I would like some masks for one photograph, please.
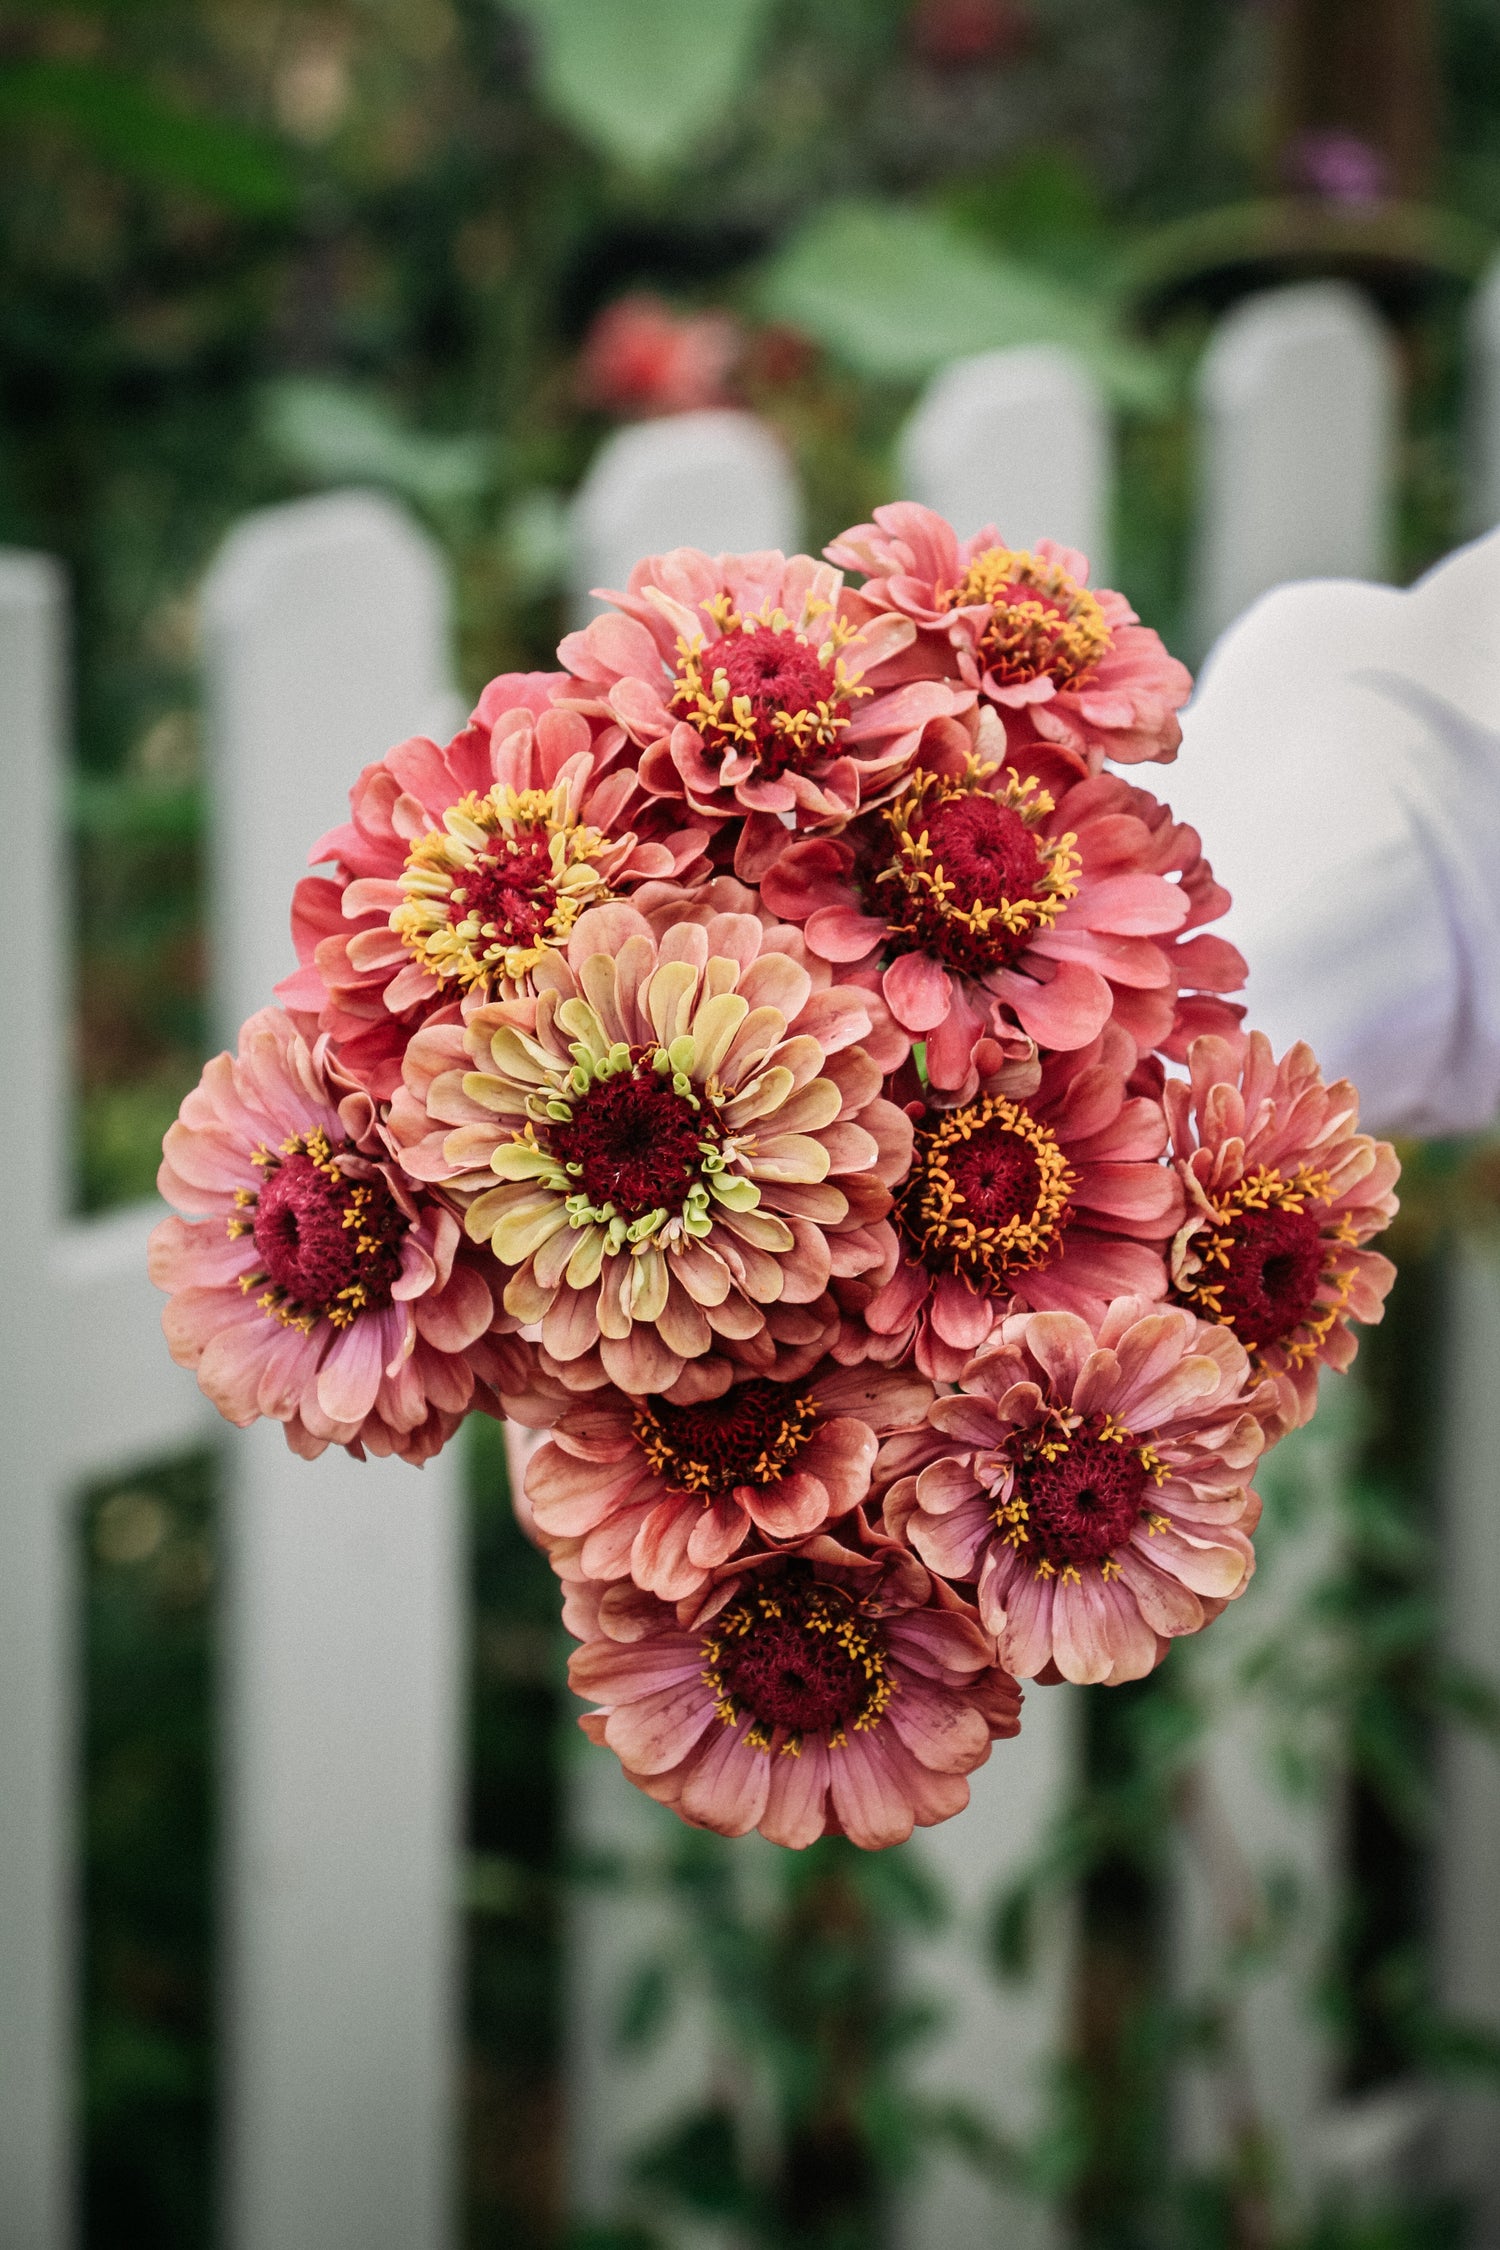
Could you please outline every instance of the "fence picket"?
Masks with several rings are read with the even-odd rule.
[[[1261,592],[1290,579],[1328,575],[1380,580],[1387,575],[1394,471],[1396,381],[1392,343],[1362,295],[1342,282],[1297,284],[1247,299],[1223,319],[1204,358],[1199,380],[1203,466],[1195,584],[1196,645],[1200,654]]]
[[[594,587],[623,591],[634,563],[683,544],[712,553],[795,549],[800,535],[801,500],[787,457],[772,433],[752,415],[729,409],[705,409],[649,421],[617,433],[601,448],[573,502],[571,518],[572,575],[575,617],[583,623],[601,607],[589,598]]]
[[[1183,2152],[1203,2167],[1228,2161],[1240,2136],[1267,2129],[1281,2169],[1279,2191],[1302,2210],[1337,2165],[1350,2119],[1335,2106],[1332,2049],[1305,1996],[1331,1928],[1341,1864],[1337,1744],[1321,1744],[1321,1784],[1291,1801],[1277,1775],[1276,1725],[1262,1704],[1236,1690],[1237,1666],[1292,1618],[1333,1559],[1333,1479],[1340,1473],[1337,1440],[1327,1421],[1293,1440],[1266,1485],[1290,1490],[1300,1474],[1319,1503],[1278,1523],[1274,1508],[1265,1523],[1252,1606],[1227,1614],[1193,1662],[1217,1712],[1196,1775],[1173,1934],[1174,1973],[1183,1994],[1213,1993],[1234,1934],[1270,1882],[1292,1884],[1298,1905],[1290,1942],[1239,1998],[1235,2052],[1219,2069],[1187,2069],[1178,2088]],[[1321,576],[1379,579],[1387,569],[1394,454],[1395,379],[1391,344],[1364,299],[1343,284],[1309,283],[1252,297],[1224,318],[1205,356],[1199,379],[1201,467],[1196,606],[1198,648],[1204,649],[1260,595],[1288,579]],[[1194,763],[1196,734],[1189,720],[1178,800],[1190,819],[1225,778]],[[1287,998],[1262,954],[1251,951],[1260,971],[1263,1005]],[[1234,861],[1235,839],[1219,822],[1199,821],[1208,837],[1224,836],[1223,860]],[[1235,755],[1255,756],[1253,725]]]
[[[989,1957],[996,1903],[1039,1849],[1073,1784],[1081,1749],[1079,1697],[1070,1687],[1028,1689],[1022,1735],[994,1747],[989,1763],[973,1777],[971,1807],[961,1820],[924,1834],[916,1848],[939,1883],[953,1919],[938,1938],[912,1946],[911,1973],[943,2009],[943,2035],[919,2067],[921,2089],[933,2102],[964,2102],[1000,2135],[1022,2139],[1038,2121],[1049,2068],[1061,2049],[1067,1995],[1071,1919],[1064,1903],[1042,1920],[1032,1967],[1025,1983],[1003,1985],[974,1967]],[[965,537],[990,520],[1018,547],[1047,535],[1085,550],[1102,580],[1110,473],[1108,423],[1095,386],[1069,355],[1050,346],[988,353],[956,364],[935,378],[897,443],[907,495],[943,513]],[[975,2169],[945,2155],[906,2200],[901,2223],[902,2250],[977,2250],[998,2239],[1019,2245],[1049,2241],[1054,2222],[1036,2203],[993,2190]]]
[[[355,1463],[336,1449],[312,1465],[292,1457],[276,1428],[264,1424],[231,1445],[226,1741],[227,2231],[233,2250],[437,2250],[449,2238],[461,1558],[458,1464],[449,1452],[418,1476],[398,1462]],[[214,916],[221,1022],[232,1028],[292,965],[286,907],[309,842],[341,817],[354,773],[448,703],[446,586],[437,556],[397,509],[369,495],[343,494],[262,512],[235,531],[208,578],[204,601],[213,773]]]
[[[1091,559],[1094,583],[1107,582],[1112,433],[1096,384],[1072,355],[1055,346],[1039,345],[984,353],[952,363],[933,378],[898,440],[897,459],[903,497],[920,499],[948,519],[963,538],[991,522],[1013,547],[1027,548],[1043,535],[1084,551]]]
[[[61,1088],[64,932],[60,819],[63,599],[60,572],[40,556],[0,555],[0,767],[12,820],[29,843],[12,874],[23,890],[15,906],[34,952],[27,974],[0,980],[0,1045],[8,1059],[0,1084],[8,1161],[0,1170],[0,1309],[4,1362],[13,1400],[0,1484],[0,1880],[0,2208],[24,2250],[61,2250],[72,2232],[68,2117],[74,1990],[72,1899],[74,1678],[73,1581],[65,1485],[57,1473],[50,1392],[36,1393],[47,1363],[69,1347],[49,1286],[48,1256],[62,1217],[67,1126]]]
[[[725,411],[681,414],[620,432],[603,446],[575,500],[572,524],[575,614],[586,620],[592,586],[623,588],[634,561],[679,545],[696,545],[711,553],[795,549],[800,534],[801,500],[785,456],[771,433],[749,415]],[[622,2208],[629,2160],[650,2133],[705,2097],[711,2061],[711,2037],[701,2012],[681,2009],[674,2030],[646,2067],[622,2068],[615,2035],[629,1974],[649,1949],[671,1944],[671,1915],[650,1894],[601,1893],[574,1912],[569,1953],[569,2179],[580,2217],[607,2220]],[[581,1853],[649,1861],[671,1820],[626,1782],[611,1752],[577,1743],[571,1798],[572,1838]],[[525,1439],[512,1445],[513,1475],[520,1473]]]

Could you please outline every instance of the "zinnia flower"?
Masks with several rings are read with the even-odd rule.
[[[1173,1294],[1202,1314],[1230,1326],[1257,1365],[1275,1378],[1287,1426],[1304,1423],[1315,1410],[1318,1367],[1348,1368],[1358,1348],[1349,1321],[1378,1322],[1396,1270],[1388,1258],[1362,1246],[1389,1224],[1399,1205],[1393,1191],[1400,1167],[1392,1146],[1357,1131],[1358,1095],[1347,1080],[1325,1086],[1313,1051],[1299,1043],[1276,1062],[1264,1033],[1196,1039],[1189,1053],[1189,1082],[1169,1081],[1165,1096],[1177,1164],[1187,1196],[1186,1221],[1171,1247]]]
[[[158,1183],[163,1196],[191,1216],[166,1218],[152,1233],[151,1279],[171,1294],[162,1321],[174,1359],[195,1371],[203,1391],[227,1419],[243,1427],[263,1415],[282,1421],[292,1450],[312,1458],[332,1444],[421,1462],[446,1442],[472,1401],[476,1379],[466,1351],[481,1350],[496,1313],[488,1278],[465,1244],[455,1214],[414,1191],[387,1155],[369,1097],[334,1072],[326,1039],[310,1049],[281,1010],[268,1007],[243,1026],[237,1055],[212,1059],[166,1136]]]
[[[1178,1309],[1128,1299],[1116,1301],[1097,1325],[1067,1313],[1014,1314],[962,1374],[960,1395],[937,1399],[929,1410],[934,1458],[915,1476],[892,1485],[886,1503],[887,1527],[906,1536],[930,1568],[952,1582],[976,1582],[980,1619],[997,1638],[1002,1661],[1017,1677],[1115,1683],[1149,1673],[1173,1638],[1197,1631],[1244,1589],[1254,1565],[1251,1538],[1261,1505],[1246,1483],[1265,1441],[1264,1420],[1275,1409],[1272,1385],[1257,1384],[1245,1351],[1228,1329]]]
[[[1191,692],[1191,676],[1117,592],[1088,588],[1088,558],[1044,538],[1033,552],[1008,549],[991,526],[962,543],[944,518],[913,502],[877,508],[874,522],[846,531],[825,551],[833,562],[869,574],[861,592],[876,607],[911,619],[922,634],[922,649],[1001,709],[1015,750],[1033,733],[1081,771],[1097,772],[1105,756],[1121,763],[1172,759],[1182,738],[1176,713]]]
[[[1181,1190],[1169,1166],[1162,1164],[1168,1130],[1160,1101],[1127,1091],[1136,1051],[1128,1036],[1109,1024],[1089,1047],[1046,1058],[1039,1072],[1009,1065],[976,1102],[952,1110],[931,1108],[919,1118],[911,1170],[898,1191],[896,1223],[903,1259],[857,1323],[847,1323],[837,1351],[840,1357],[901,1361],[914,1351],[918,1367],[936,1381],[952,1381],[1012,1306],[1068,1310],[1096,1320],[1115,1296],[1164,1297],[1167,1286],[1165,1247],[1182,1216]]]
[[[770,1306],[815,1307],[835,1273],[861,1275],[890,1256],[890,1189],[908,1163],[912,1131],[904,1113],[882,1098],[880,1070],[855,1043],[870,1023],[860,992],[836,985],[817,990],[804,967],[768,946],[759,920],[732,914],[674,928],[658,943],[643,915],[618,905],[584,915],[561,954],[537,966],[538,999],[476,1011],[465,1028],[439,1027],[412,1044],[410,1102],[393,1106],[392,1125],[415,1176],[442,1181],[464,1207],[467,1231],[508,1269],[504,1305],[522,1323],[537,1323],[549,1362],[585,1389],[606,1378],[634,1396],[670,1392],[678,1402],[725,1389],[734,1369],[721,1365],[674,1389],[719,1337],[740,1344],[762,1334]]]
[[[713,1613],[687,1624],[653,1595],[619,1584],[574,1602],[573,1617],[589,1629],[568,1674],[576,1694],[601,1707],[580,1720],[585,1732],[615,1751],[632,1782],[694,1824],[735,1836],[755,1828],[772,1841],[799,1849],[831,1830],[868,1849],[884,1848],[960,1811],[968,1801],[967,1774],[986,1760],[992,1738],[1018,1732],[1020,1697],[969,1607],[939,1588],[912,1555],[874,1538],[857,1551],[821,1534],[796,1553],[746,1557],[716,1586]]]
[[[826,1360],[805,1378],[785,1383],[752,1377],[714,1398],[680,1406],[662,1397],[634,1398],[611,1386],[569,1399],[526,1472],[526,1491],[535,1524],[546,1539],[570,1544],[566,1575],[606,1581],[626,1577],[670,1602],[692,1595],[756,1533],[765,1541],[801,1540],[865,1500],[881,1439],[919,1424],[933,1395],[931,1384],[914,1374],[873,1368],[845,1368]]]
[[[579,708],[602,721],[619,723],[641,747],[640,774],[643,787],[715,824],[736,819],[735,871],[753,882],[787,842],[788,829],[805,834],[837,828],[891,791],[915,760],[925,725],[973,703],[963,686],[929,678],[875,693],[865,676],[911,643],[913,626],[845,595],[839,573],[806,557],[709,555],[684,547],[636,566],[625,594],[606,594],[616,608],[564,640],[558,654],[580,685]]]
[[[666,806],[640,789],[621,729],[592,726],[578,712],[553,706],[563,674],[503,675],[488,685],[469,723],[445,748],[415,737],[363,771],[350,794],[351,820],[313,845],[310,863],[335,862],[335,875],[304,878],[293,897],[293,933],[302,967],[276,989],[306,1035],[328,1030],[339,1040],[341,1060],[381,1100],[400,1084],[403,1047],[420,1023],[442,1007],[529,991],[529,975],[546,953],[562,945],[580,913],[651,880],[691,873],[699,862],[707,830],[676,827]]]
[[[982,1037],[1022,1052],[1028,1039],[1054,1051],[1079,1048],[1093,1041],[1113,1014],[1144,1052],[1171,1040],[1177,1019],[1179,979],[1227,990],[1243,980],[1243,962],[1223,940],[1204,935],[1179,952],[1177,935],[1228,904],[1197,852],[1197,841],[1146,794],[1109,775],[1078,781],[1057,796],[993,757],[970,754],[944,771],[918,767],[895,800],[837,837],[792,842],[763,878],[762,895],[770,910],[804,926],[809,948],[860,982],[876,979],[893,1016],[910,1038],[925,1039],[927,1077],[944,1093],[973,1096],[975,1047]],[[980,745],[1004,753],[999,723],[986,711],[977,730]],[[1225,1008],[1221,1027],[1233,1028],[1235,1013]]]

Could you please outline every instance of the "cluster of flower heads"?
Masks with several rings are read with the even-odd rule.
[[[1170,761],[1190,678],[1116,593],[1090,589],[1085,558],[1046,542],[1026,553],[901,504],[812,558],[677,552],[646,560],[547,674],[497,678],[453,742],[407,741],[358,776],[349,821],[316,844],[292,909],[299,968],[204,1076],[168,1136],[160,1184],[177,1209],[152,1246],[171,1349],[232,1422],[277,1417],[295,1450],[431,1456],[475,1407],[537,1433],[518,1506],[559,1577],[586,1730],[687,1821],[802,1846],[830,1829],[877,1848],[963,1808],[970,1772],[1020,1724],[1020,1683],[1137,1679],[1243,1590],[1254,1567],[1256,1458],[1314,1409],[1319,1367],[1348,1365],[1355,1321],[1378,1320],[1393,1268],[1367,1244],[1395,1212],[1393,1151],[1358,1132],[1355,1092],[1241,1027],[1242,959],[1210,926],[1228,905],[1191,828],[1118,768]]]

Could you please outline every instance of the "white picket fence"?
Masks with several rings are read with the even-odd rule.
[[[296,1462],[264,1427],[229,1441],[225,1810],[225,2238],[230,2250],[440,2250],[452,2241],[463,1554],[456,1467]],[[8,1162],[0,1181],[0,1331],[7,1434],[0,1485],[0,2250],[66,2250],[73,2236],[77,1488],[210,1439],[212,1418],[162,1345],[143,1250],[154,1207],[81,1223],[66,1212],[68,904],[60,794],[66,762],[64,589],[44,559],[0,556],[0,773],[24,848],[11,861],[26,951],[0,991]],[[225,1035],[290,965],[285,910],[307,840],[333,823],[356,768],[402,734],[452,720],[444,580],[429,546],[386,501],[343,494],[264,512],[230,539],[205,588],[217,1005]],[[1320,284],[1255,299],[1224,322],[1201,374],[1203,505],[1196,579],[1200,639],[1292,572],[1386,575],[1395,408],[1388,340],[1353,293]],[[1062,1901],[1032,1983],[1008,1993],[977,1972],[980,1925],[1005,1874],[1029,1854],[1075,1770],[1080,1698],[1063,1689],[1031,1695],[1025,1731],[977,1776],[973,1808],[919,1846],[957,1909],[950,1932],[914,1951],[911,1974],[946,1998],[952,2021],[924,2067],[926,2088],[976,2104],[1013,2132],[1035,2117],[1062,2031],[1069,1941]],[[944,372],[907,425],[898,462],[904,488],[970,530],[993,518],[1018,545],[1046,533],[1106,553],[1112,432],[1090,379],[1062,353],[1041,349],[987,355]],[[678,417],[621,434],[604,449],[574,507],[576,594],[621,581],[633,557],[685,540],[718,550],[799,543],[796,481],[767,431],[728,412]],[[622,2070],[609,2042],[619,1985],[656,1909],[615,1900],[579,1913],[571,1947],[571,2171],[579,2211],[605,2217],[618,2206],[626,2151],[702,2078],[706,2032],[692,2016],[650,2068]],[[1500,1264],[1473,1253],[1461,1274],[1466,1349],[1448,1412],[1453,1647],[1471,1660],[1494,1659],[1500,1588],[1493,1366],[1500,1344]],[[1337,2104],[1327,2051],[1291,1974],[1269,1980],[1250,2024],[1247,2065],[1266,2113],[1284,2126],[1300,2192],[1361,2164],[1403,2161],[1408,2124]],[[1479,1754],[1449,1752],[1436,1936],[1445,1994],[1500,2029],[1500,1937],[1492,1901],[1500,1841],[1500,1780]],[[1334,1798],[1289,1809],[1265,1780],[1266,1745],[1242,1725],[1210,1759],[1223,1816],[1250,1863],[1291,1859],[1328,1911],[1340,1853]],[[901,2213],[902,2250],[1046,2243],[1048,2216],[943,2164]],[[1500,517],[1500,279],[1475,314],[1475,504]],[[652,1815],[605,1756],[579,1745],[571,1800],[581,1839],[638,1838]],[[1487,2196],[1485,2250],[1500,2242],[1500,2122],[1477,2100],[1445,2117],[1447,2173]],[[1189,1982],[1214,1941],[1187,1883],[1179,1952]],[[1317,1560],[1289,1549],[1253,1598],[1284,1601]],[[1183,2133],[1204,2154],[1218,2128],[1188,2101]]]

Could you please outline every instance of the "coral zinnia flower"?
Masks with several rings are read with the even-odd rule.
[[[644,787],[714,823],[743,818],[735,849],[735,870],[754,882],[787,840],[788,827],[804,834],[836,828],[891,791],[916,758],[924,726],[973,702],[963,687],[928,678],[877,694],[864,676],[902,650],[914,637],[911,624],[846,597],[839,573],[802,555],[710,556],[684,547],[636,565],[626,593],[605,595],[617,608],[564,640],[558,654],[581,685],[580,709],[623,726],[641,747],[640,774]]]
[[[1247,1356],[1230,1331],[1175,1308],[1117,1300],[1097,1325],[1065,1313],[1017,1314],[963,1373],[961,1395],[938,1399],[929,1411],[934,1455],[918,1475],[893,1484],[886,1501],[887,1528],[902,1531],[929,1566],[951,1581],[976,1582],[981,1620],[997,1637],[1002,1660],[1017,1677],[1116,1683],[1149,1673],[1174,1637],[1197,1631],[1246,1585],[1254,1564],[1251,1539],[1261,1507],[1246,1481],[1265,1442],[1264,1418],[1275,1410],[1273,1386],[1256,1384]]]
[[[1065,1309],[1098,1319],[1110,1298],[1126,1294],[1158,1299],[1167,1293],[1165,1246],[1181,1219],[1181,1190],[1163,1156],[1168,1130],[1160,1101],[1126,1089],[1136,1057],[1130,1038],[1110,1024],[1089,1047],[1046,1058],[1039,1072],[1009,1065],[977,1101],[954,1110],[930,1109],[919,1120],[911,1169],[896,1198],[902,1261],[857,1323],[846,1323],[837,1356],[899,1362],[914,1350],[918,1367],[936,1381],[952,1381],[1012,1305]]]
[[[1349,1321],[1378,1322],[1396,1270],[1387,1257],[1362,1247],[1396,1215],[1399,1163],[1391,1145],[1357,1132],[1358,1094],[1347,1080],[1325,1086],[1313,1051],[1298,1043],[1277,1063],[1264,1033],[1196,1039],[1189,1052],[1189,1082],[1170,1081],[1165,1094],[1174,1152],[1187,1196],[1187,1216],[1170,1254],[1173,1291],[1185,1304],[1231,1327],[1256,1363],[1276,1379],[1286,1426],[1304,1423],[1315,1410],[1318,1367],[1348,1368],[1358,1348]]]
[[[1191,692],[1191,676],[1116,591],[1089,589],[1087,557],[1044,539],[1033,552],[1008,549],[991,526],[962,543],[944,518],[913,502],[877,508],[874,522],[845,531],[826,551],[831,561],[869,574],[861,592],[872,605],[909,618],[921,629],[924,647],[943,651],[943,662],[1003,712],[1018,744],[1032,731],[1084,771],[1097,772],[1105,756],[1122,763],[1173,759],[1182,736],[1176,713]]]
[[[765,875],[761,892],[770,910],[805,926],[808,947],[861,982],[876,975],[891,1014],[913,1039],[925,1039],[928,1079],[943,1092],[973,1095],[975,1046],[985,1036],[1009,1047],[1079,1048],[1096,1037],[1113,1014],[1145,1052],[1172,1039],[1180,980],[1227,990],[1243,980],[1243,962],[1225,941],[1204,935],[1179,952],[1176,936],[1228,904],[1197,853],[1197,841],[1146,794],[1109,775],[1083,780],[1053,795],[996,758],[970,755],[944,772],[917,768],[895,800],[838,837],[794,841]],[[998,722],[986,711],[977,730],[980,744],[1003,750]],[[1233,1028],[1235,1012],[1224,1008],[1221,1027]]]
[[[656,1597],[620,1584],[573,1606],[575,1621],[592,1609],[587,1638],[570,1663],[574,1692],[600,1706],[579,1724],[615,1751],[632,1782],[694,1824],[737,1836],[756,1828],[773,1842],[801,1849],[827,1831],[842,1832],[863,1848],[881,1849],[962,1810],[970,1796],[965,1776],[987,1758],[992,1738],[1018,1732],[1020,1695],[970,1608],[939,1588],[912,1555],[874,1538],[859,1552],[822,1534],[796,1553],[745,1558],[716,1587],[713,1614],[686,1625]]]
[[[496,1313],[488,1278],[465,1244],[455,1215],[414,1191],[386,1154],[369,1097],[333,1073],[326,1039],[310,1050],[281,1009],[253,1015],[241,1031],[238,1053],[212,1059],[165,1139],[159,1191],[193,1218],[169,1217],[152,1232],[151,1279],[171,1294],[162,1321],[175,1360],[195,1370],[203,1391],[227,1419],[243,1427],[263,1415],[283,1421],[291,1448],[311,1458],[332,1444],[421,1462],[446,1442],[472,1401],[475,1375],[465,1352],[481,1349]]]
[[[880,1070],[855,1044],[870,1021],[860,992],[844,986],[816,990],[806,969],[769,946],[759,920],[732,914],[674,928],[658,943],[643,915],[617,905],[584,915],[562,954],[539,964],[537,1001],[477,1010],[463,1034],[441,1026],[414,1044],[408,1066],[430,1119],[453,1130],[418,1134],[398,1104],[391,1120],[417,1176],[443,1180],[465,1207],[467,1231],[510,1270],[504,1304],[523,1323],[539,1322],[548,1359],[589,1389],[604,1377],[635,1395],[672,1391],[678,1400],[722,1391],[731,1371],[672,1390],[719,1335],[730,1341],[758,1336],[775,1304],[813,1305],[836,1272],[862,1274],[888,1255],[890,1188],[908,1164],[912,1132],[905,1114],[881,1097]],[[428,1075],[442,1050],[458,1066]]]
[[[363,771],[350,794],[351,820],[313,845],[310,863],[335,862],[335,875],[304,878],[293,897],[293,933],[302,967],[276,989],[308,1037],[327,1030],[338,1038],[342,1062],[382,1100],[400,1084],[402,1050],[414,1029],[437,1010],[463,1000],[508,997],[529,989],[529,974],[546,953],[562,945],[580,913],[651,880],[694,872],[708,831],[678,828],[661,801],[640,790],[621,729],[592,726],[578,712],[553,707],[564,674],[504,675],[488,685],[468,725],[444,748],[415,737]]]
[[[546,1539],[566,1541],[578,1556],[564,1574],[602,1580],[627,1577],[669,1602],[697,1593],[754,1532],[773,1542],[804,1538],[865,1500],[880,1440],[919,1424],[934,1392],[917,1374],[872,1368],[846,1369],[826,1360],[801,1380],[780,1383],[754,1377],[709,1400],[679,1406],[661,1397],[633,1398],[611,1386],[570,1399],[528,1467],[525,1487],[535,1524]]]

